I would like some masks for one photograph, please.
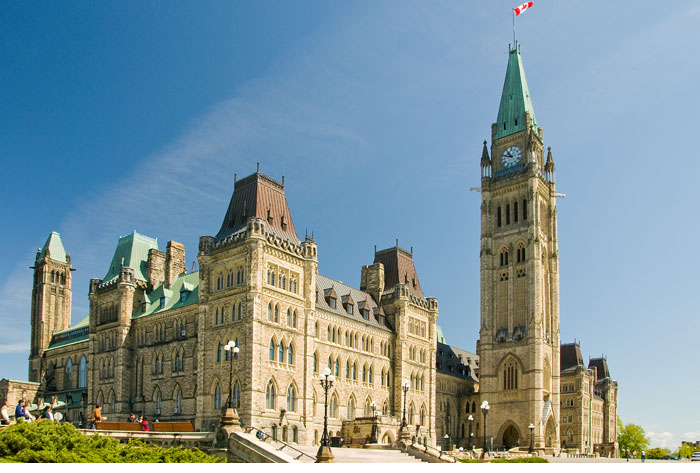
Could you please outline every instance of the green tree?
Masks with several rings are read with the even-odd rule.
[[[690,458],[694,450],[693,446],[690,444],[686,443],[681,445],[680,450],[679,448],[678,456],[682,458]]]
[[[217,462],[221,460],[210,456],[198,449],[166,448],[148,445],[139,441],[130,441],[124,445],[114,438],[97,435],[84,434],[70,424],[47,421],[16,424],[0,430],[0,458],[6,461],[23,462],[39,462],[84,463],[111,462],[130,463],[134,462],[155,463],[186,463]]]
[[[665,456],[670,455],[670,451],[668,449],[664,448],[652,448],[647,451],[646,452],[646,458],[651,459],[661,459]]]
[[[649,440],[645,435],[645,431],[641,426],[633,424],[627,424],[620,428],[621,423],[618,417],[618,435],[617,440],[619,444],[621,453],[628,449],[629,449],[630,453],[636,451],[638,458],[641,454],[641,451],[647,449],[649,445]]]

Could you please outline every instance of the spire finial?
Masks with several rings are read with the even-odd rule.
[[[255,172],[259,173],[260,171],[260,164],[261,163],[257,162],[257,171]]]
[[[481,161],[481,165],[482,167],[486,167],[491,165],[491,161],[489,155],[487,146],[487,142],[488,141],[484,140]]]
[[[399,241],[397,237],[396,239],[396,246],[398,249],[399,245]]]

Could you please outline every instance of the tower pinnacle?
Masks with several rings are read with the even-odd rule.
[[[499,108],[495,138],[500,138],[524,130],[529,125],[537,135],[538,130],[533,107],[521,59],[520,47],[516,46],[509,51],[509,59]],[[526,120],[530,121],[526,125]]]

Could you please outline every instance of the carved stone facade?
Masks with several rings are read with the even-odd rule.
[[[78,424],[85,422],[94,404],[99,402],[109,420],[126,420],[132,411],[160,421],[191,420],[197,429],[210,430],[216,427],[233,385],[232,398],[243,424],[263,428],[269,433],[288,442],[310,444],[319,442],[323,426],[323,395],[317,375],[327,366],[337,378],[329,397],[329,430],[339,437],[344,422],[381,413],[384,440],[395,440],[403,407],[402,379],[411,381],[405,405],[412,418],[412,432],[419,442],[435,446],[436,379],[435,358],[438,300],[424,297],[410,252],[398,247],[376,252],[374,263],[362,268],[361,289],[356,289],[318,273],[317,243],[309,236],[302,242],[296,235],[282,184],[258,173],[237,182],[225,220],[216,237],[201,236],[198,255],[199,271],[186,272],[184,246],[170,241],[164,253],[158,249],[156,240],[134,233],[120,238],[105,278],[90,281],[90,315],[73,328],[54,332],[51,345],[37,352],[42,383],[39,394],[71,404],[67,419]],[[231,362],[225,347],[232,340],[240,349]],[[55,265],[48,253],[41,261],[43,266]],[[32,312],[51,317],[41,305]]]

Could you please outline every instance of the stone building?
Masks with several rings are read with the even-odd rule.
[[[584,365],[579,343],[561,345],[561,421],[562,427],[561,442],[562,448],[579,453],[598,453],[604,456],[619,456],[619,449],[616,443],[617,433],[616,415],[617,399],[617,382],[610,377],[606,358],[594,358],[589,361],[588,368]]]
[[[511,49],[496,123],[491,126],[491,146],[484,142],[481,160],[480,331],[475,354],[447,345],[437,326],[438,302],[424,294],[413,261],[413,253],[397,246],[374,252],[374,261],[361,268],[359,289],[319,273],[318,246],[312,236],[298,237],[282,182],[257,172],[235,182],[233,194],[217,234],[199,238],[198,271],[187,271],[184,246],[171,240],[162,252],[156,240],[135,232],[120,238],[104,277],[89,282],[89,315],[70,328],[71,262],[58,234],[53,232],[35,258],[32,300],[32,339],[28,379],[41,383],[37,396],[65,403],[67,420],[83,424],[93,403],[101,403],[108,419],[123,420],[132,412],[163,420],[190,420],[197,429],[214,429],[228,399],[235,405],[243,424],[263,428],[275,437],[302,444],[318,443],[322,431],[324,398],[317,377],[327,366],[337,379],[329,395],[330,436],[364,436],[371,422],[379,423],[378,441],[394,442],[405,410],[411,438],[428,445],[482,446],[486,441],[496,448],[527,448],[532,439],[537,450],[615,451],[617,383],[610,378],[606,360],[593,360],[586,370],[568,348],[560,347],[557,219],[554,165],[551,149],[545,147],[525,78],[519,46]],[[240,350],[231,360],[225,348],[231,340]],[[486,417],[479,407],[486,400],[491,408]],[[401,386],[404,379],[411,385],[405,398]]]
[[[376,252],[373,263],[362,268],[359,290],[318,273],[317,243],[308,235],[303,242],[296,234],[282,184],[258,172],[237,182],[219,233],[199,239],[199,271],[187,272],[183,245],[170,241],[162,252],[156,240],[135,232],[120,238],[104,278],[90,280],[90,315],[74,326],[43,333],[45,325],[33,324],[33,338],[41,341],[30,362],[30,375],[43,380],[39,395],[68,404],[67,420],[84,423],[93,404],[100,403],[107,418],[120,421],[133,412],[162,420],[191,420],[197,429],[211,429],[217,424],[230,392],[243,424],[261,427],[289,442],[318,443],[323,425],[323,395],[317,377],[328,366],[337,379],[329,398],[329,428],[338,435],[345,421],[381,414],[386,417],[382,440],[394,441],[403,406],[402,379],[411,382],[406,401],[412,432],[420,442],[435,445],[435,354],[438,301],[423,294],[411,253],[397,246]],[[71,272],[59,234],[53,233],[37,257],[34,293],[46,294],[57,285],[69,295],[70,281],[51,275],[57,266],[63,275]],[[70,304],[59,313],[38,298],[33,301],[32,320],[49,321],[56,314],[70,318]],[[225,345],[233,340],[240,350],[231,362]]]

